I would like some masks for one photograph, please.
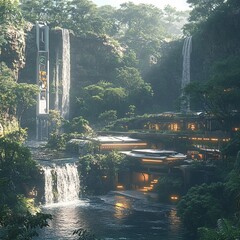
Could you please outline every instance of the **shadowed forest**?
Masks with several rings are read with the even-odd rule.
[[[90,136],[95,137],[98,133],[138,131],[150,133],[169,133],[173,129],[163,130],[149,127],[161,113],[179,113],[187,119],[194,112],[202,112],[206,119],[214,119],[216,127],[214,134],[227,136],[229,140],[219,147],[220,156],[217,161],[195,162],[191,165],[192,169],[207,169],[210,165],[215,169],[212,180],[185,189],[180,180],[170,175],[161,179],[153,191],[158,194],[158,201],[166,203],[171,192],[176,191],[181,197],[177,204],[178,215],[188,235],[195,239],[208,240],[231,240],[240,238],[239,218],[240,184],[240,154],[240,30],[240,2],[236,0],[187,0],[191,8],[187,11],[180,11],[168,5],[163,10],[148,4],[123,3],[118,9],[111,6],[99,7],[89,0],[61,0],[57,1],[41,0],[0,0],[0,238],[5,240],[20,239],[32,239],[38,235],[39,228],[47,227],[53,216],[41,212],[39,205],[41,201],[35,193],[43,194],[43,171],[33,158],[29,148],[25,146],[26,141],[35,137],[37,96],[39,95],[39,87],[36,83],[36,22],[47,24],[50,30],[50,78],[49,91],[50,99],[56,97],[56,86],[53,80],[57,73],[57,66],[63,66],[62,62],[58,60],[57,49],[59,45],[60,34],[64,28],[69,31],[71,47],[71,78],[69,112],[69,116],[66,120],[54,107],[54,102],[50,102],[50,110],[47,117],[49,132],[48,142],[44,150],[57,154],[61,152],[78,154],[78,168],[87,194],[105,194],[115,188],[113,181],[120,170],[132,167],[128,159],[116,152],[101,154],[96,152],[98,146],[89,144],[86,155],[79,156],[77,146],[67,144],[73,139],[83,139]],[[192,42],[190,67],[191,82],[182,90],[183,50],[184,39],[191,36]],[[97,239],[87,230],[80,228],[74,232],[76,239],[83,240]],[[186,113],[181,112],[181,103],[187,95],[190,103],[190,112]],[[184,151],[195,149],[191,143],[178,144],[177,148]],[[98,180],[104,174],[110,179],[107,184]],[[203,131],[197,130],[193,134],[206,134],[206,125]],[[177,134],[187,133],[176,128]],[[63,89],[59,88],[59,96]],[[144,126],[139,127],[142,120]]]

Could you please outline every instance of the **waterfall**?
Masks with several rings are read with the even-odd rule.
[[[66,119],[68,119],[69,115],[69,101],[70,81],[70,39],[69,32],[67,29],[63,29],[62,32],[62,42],[63,46],[62,53],[62,109],[61,113],[63,118]]]
[[[185,100],[182,100],[181,107],[181,111],[186,112],[190,111],[190,101],[189,96],[184,95],[183,90],[184,92],[184,88],[190,83],[190,62],[191,58],[190,57],[192,49],[192,36],[188,37],[184,40],[184,42],[182,52],[183,57],[183,61],[182,78],[181,86],[182,92],[182,98]]]
[[[45,181],[45,202],[49,204],[52,204],[54,201],[53,188],[53,184],[52,169],[48,167],[46,167],[45,169],[44,167]]]
[[[67,164],[59,166],[47,167],[43,167],[45,179],[45,201],[46,205],[52,204],[55,203],[64,203],[71,202],[75,201],[79,199],[80,186],[80,182],[77,167],[75,164],[71,164],[67,163]]]
[[[54,109],[60,111],[59,104],[59,61],[60,63],[59,54],[59,48],[56,53],[56,60],[55,75],[55,100]]]
[[[61,115],[64,119],[68,119],[69,117],[69,103],[70,81],[70,40],[69,31],[66,29],[62,29],[62,42],[56,48],[56,58],[54,83],[55,85],[55,96],[54,109],[59,111]]]

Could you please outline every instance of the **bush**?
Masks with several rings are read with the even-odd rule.
[[[46,146],[47,147],[51,149],[62,150],[64,150],[65,149],[68,138],[69,137],[65,134],[61,134],[54,133],[50,134],[50,135],[48,139],[48,142]]]
[[[159,200],[162,202],[169,202],[171,194],[172,195],[181,195],[183,186],[183,180],[179,177],[168,176],[164,177],[161,177],[158,182],[158,186],[157,184],[156,190],[158,194]]]
[[[186,195],[182,198],[177,207],[178,214],[187,230],[193,233],[196,233],[199,227],[214,227],[218,219],[223,217],[228,214],[229,205],[229,201],[226,196],[225,187],[224,183],[214,183],[209,185],[205,184],[191,188]]]
[[[111,152],[107,154],[88,154],[80,158],[79,162],[79,166],[81,174],[81,181],[87,193],[98,194],[102,194],[115,189],[116,180],[116,176],[118,171],[121,167],[125,167],[125,158],[123,155],[116,152]]]

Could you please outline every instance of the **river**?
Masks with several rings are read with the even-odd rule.
[[[99,239],[110,240],[157,240],[161,239],[166,240],[184,240],[180,221],[176,215],[176,210],[174,206],[164,205],[149,201],[147,197],[142,193],[131,191],[129,192],[112,192],[104,196],[94,197],[87,199],[83,199],[69,204],[51,204],[53,205],[43,207],[43,212],[52,214],[53,220],[49,222],[50,226],[40,231],[40,236],[34,239],[55,240],[70,240],[77,239],[77,237],[72,235],[73,231],[79,228],[83,228],[88,230],[95,235]]]
[[[87,198],[71,202],[50,204],[42,207],[42,212],[52,214],[53,220],[49,222],[49,227],[44,228],[39,231],[39,236],[34,238],[34,240],[74,240],[78,237],[73,234],[74,230],[81,228],[88,230],[96,236],[96,238],[103,240],[191,240],[188,238],[184,238],[181,224],[179,219],[176,215],[176,209],[174,205],[164,205],[148,199],[152,198],[151,194],[135,191],[114,191],[106,195]],[[49,152],[45,157],[45,152],[39,151],[39,147],[33,141],[31,151],[36,159],[49,159]],[[66,158],[61,159],[53,159],[50,161],[37,161],[43,166],[53,165],[56,172],[57,171],[55,163],[60,164],[65,163],[64,159],[68,162],[73,162]],[[73,178],[66,177],[66,182]],[[74,185],[70,181],[68,185]]]

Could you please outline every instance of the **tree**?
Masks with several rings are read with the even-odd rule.
[[[36,102],[37,95],[39,91],[39,87],[36,85],[24,83],[18,83],[20,84],[16,84],[16,86],[14,90],[14,94],[16,97],[16,113],[18,120],[19,124],[21,124],[21,119],[25,111],[29,108],[35,105],[36,105],[37,100]]]
[[[31,159],[31,154],[28,148],[21,146],[21,144],[12,141],[5,138],[0,138],[0,155],[1,177],[9,180],[9,184],[11,184],[13,188],[10,188],[18,193],[27,194],[28,190],[33,188],[40,174],[39,170],[37,166],[36,162]]]
[[[226,1],[224,0],[213,0],[209,1],[201,0],[187,0],[187,1],[192,9],[191,13],[190,11],[189,23],[184,26],[184,31],[189,33],[192,34],[200,29],[202,25],[203,24],[219,9],[224,5]]]
[[[193,8],[192,12],[190,12],[190,21],[195,21],[200,22],[208,19],[208,18],[211,14],[211,13],[225,2],[224,0],[213,0],[209,1],[201,0],[187,0],[187,3],[189,3],[191,8]]]
[[[37,230],[48,225],[47,219],[51,219],[51,216],[47,214],[37,213],[33,214],[29,206],[33,207],[29,202],[26,197],[36,186],[36,182],[40,180],[40,171],[37,166],[36,162],[31,159],[31,155],[29,150],[18,143],[2,138],[0,140],[0,216],[1,238],[6,240],[17,239],[32,239],[33,236],[37,236]]]
[[[240,232],[239,227],[232,224],[229,220],[225,219],[219,219],[217,222],[217,227],[216,229],[202,228],[199,229],[200,240],[227,240],[238,239],[240,236]]]
[[[50,132],[55,133],[59,133],[63,124],[63,120],[64,120],[62,117],[60,112],[56,110],[50,110],[49,113],[49,122]]]
[[[151,55],[155,56],[157,59],[159,56],[159,49],[161,42],[167,34],[162,20],[163,14],[161,10],[157,8],[152,5],[142,4],[136,5],[132,3],[132,2],[121,4],[120,9],[116,12],[116,17],[119,23],[119,34],[118,38],[123,44],[127,46],[135,52],[139,61],[139,66],[142,72],[146,71],[149,66],[149,59]]]
[[[116,110],[120,115],[123,111],[124,113],[125,100],[127,96],[126,90],[122,87],[118,87],[111,83],[109,82],[101,81],[96,84],[88,86],[83,89],[84,91],[83,95],[84,97],[81,102],[81,108],[85,109],[85,114],[84,116],[89,118],[90,120],[97,119],[97,118],[102,112],[110,110]]]
[[[156,187],[156,190],[158,194],[158,196],[161,202],[169,202],[170,200],[170,196],[173,195],[181,195],[183,188],[183,182],[181,178],[168,175],[168,176],[160,178],[158,183]]]
[[[225,187],[223,183],[213,183],[209,185],[205,184],[191,188],[188,192],[180,201],[177,207],[178,211],[178,214],[187,230],[193,233],[196,233],[199,227],[214,227],[218,219],[228,215],[229,202],[225,193]]]
[[[110,110],[106,111],[100,114],[99,116],[99,120],[103,122],[105,123],[103,124],[107,124],[111,122],[116,120],[117,118],[117,111],[115,110]]]
[[[141,113],[143,113],[146,109],[148,105],[148,103],[151,99],[153,95],[153,92],[150,84],[144,82],[144,81],[138,69],[131,67],[124,67],[117,69],[116,84],[115,82],[116,85],[124,87],[126,90],[128,98],[127,99],[128,104],[133,105],[135,105],[137,111]],[[125,112],[125,114],[128,110],[127,107],[126,105]]]
[[[239,67],[240,61],[239,57],[229,57],[229,58],[219,61],[214,64],[211,77],[206,83],[202,84],[195,82],[189,85],[186,89],[187,93],[189,93],[192,99],[202,104],[201,106],[203,110],[214,115],[222,124],[222,128],[229,131],[234,124],[239,119],[240,105],[240,72]]]
[[[177,11],[177,9],[176,8],[171,6],[172,5],[166,5],[163,10],[163,18],[165,27],[168,33],[171,38],[175,36],[175,38],[181,36],[182,34],[182,27],[183,23],[185,23],[189,14],[189,12],[187,11]]]
[[[58,1],[51,1],[47,0],[34,1],[26,0],[22,2],[21,6],[23,13],[24,17],[29,21],[33,23],[37,20],[37,21],[41,21],[48,22],[50,26],[55,27],[60,27],[70,29],[78,36],[83,36],[88,33],[97,34],[104,34],[106,29],[108,29],[108,22],[100,16],[98,14],[96,5],[92,2],[88,0],[74,0],[66,1],[62,0]]]
[[[19,30],[23,28],[24,22],[19,5],[19,1],[17,0],[0,0],[0,56],[1,56],[2,51],[2,47],[6,45],[7,43],[8,33],[9,29],[15,29]],[[1,62],[2,61],[2,57],[0,57],[0,61]]]
[[[36,103],[36,96],[39,90],[37,86],[35,85],[23,83],[17,83],[15,79],[13,71],[12,71],[3,63],[1,63],[0,70],[1,73],[0,78],[0,82],[1,86],[0,91],[0,117],[3,118],[10,118],[14,116],[17,116],[18,120],[20,126],[22,116],[25,111],[30,107],[34,106]]]
[[[7,26],[13,26],[18,28],[23,26],[23,19],[19,5],[19,1],[17,0],[1,0],[0,3],[0,22],[1,28],[3,28]]]
[[[92,130],[89,125],[89,122],[81,116],[73,118],[70,122],[70,132],[75,133],[73,132],[82,133],[87,133],[92,132]]]
[[[0,110],[1,118],[5,118],[9,116],[14,115],[15,111],[16,100],[16,96],[12,93],[14,93],[14,89],[16,85],[16,83],[14,80],[14,75],[12,71],[8,68],[7,67],[5,63],[1,62],[0,65],[0,73],[1,71],[0,78],[0,86],[1,84],[0,93]]]
[[[240,171],[240,152],[238,152],[233,170],[228,174],[226,184],[225,182],[226,196],[228,197],[229,201],[229,205],[230,207],[228,211],[228,214],[230,218],[228,219],[221,218],[217,220],[217,228],[212,229],[204,227],[200,228],[198,230],[200,237],[201,240],[210,240],[214,239],[219,240],[228,240],[237,239],[240,237],[239,220],[239,216],[240,190],[239,192],[240,186],[240,179],[239,175]]]
[[[88,154],[80,157],[79,162],[79,167],[81,174],[81,180],[85,189],[87,193],[102,194],[115,189],[116,180],[116,176],[119,170],[120,169],[126,167],[127,165],[125,157],[121,154],[113,151],[107,154]]]
[[[96,15],[101,19],[98,19],[102,22],[103,32],[104,33],[110,36],[114,36],[118,34],[118,27],[115,15],[116,13],[116,9],[113,7],[109,5],[105,5],[105,6],[98,7],[96,10]]]
[[[135,114],[136,106],[134,105],[129,105],[129,108],[127,113],[126,114],[127,117],[131,118],[135,116]]]

